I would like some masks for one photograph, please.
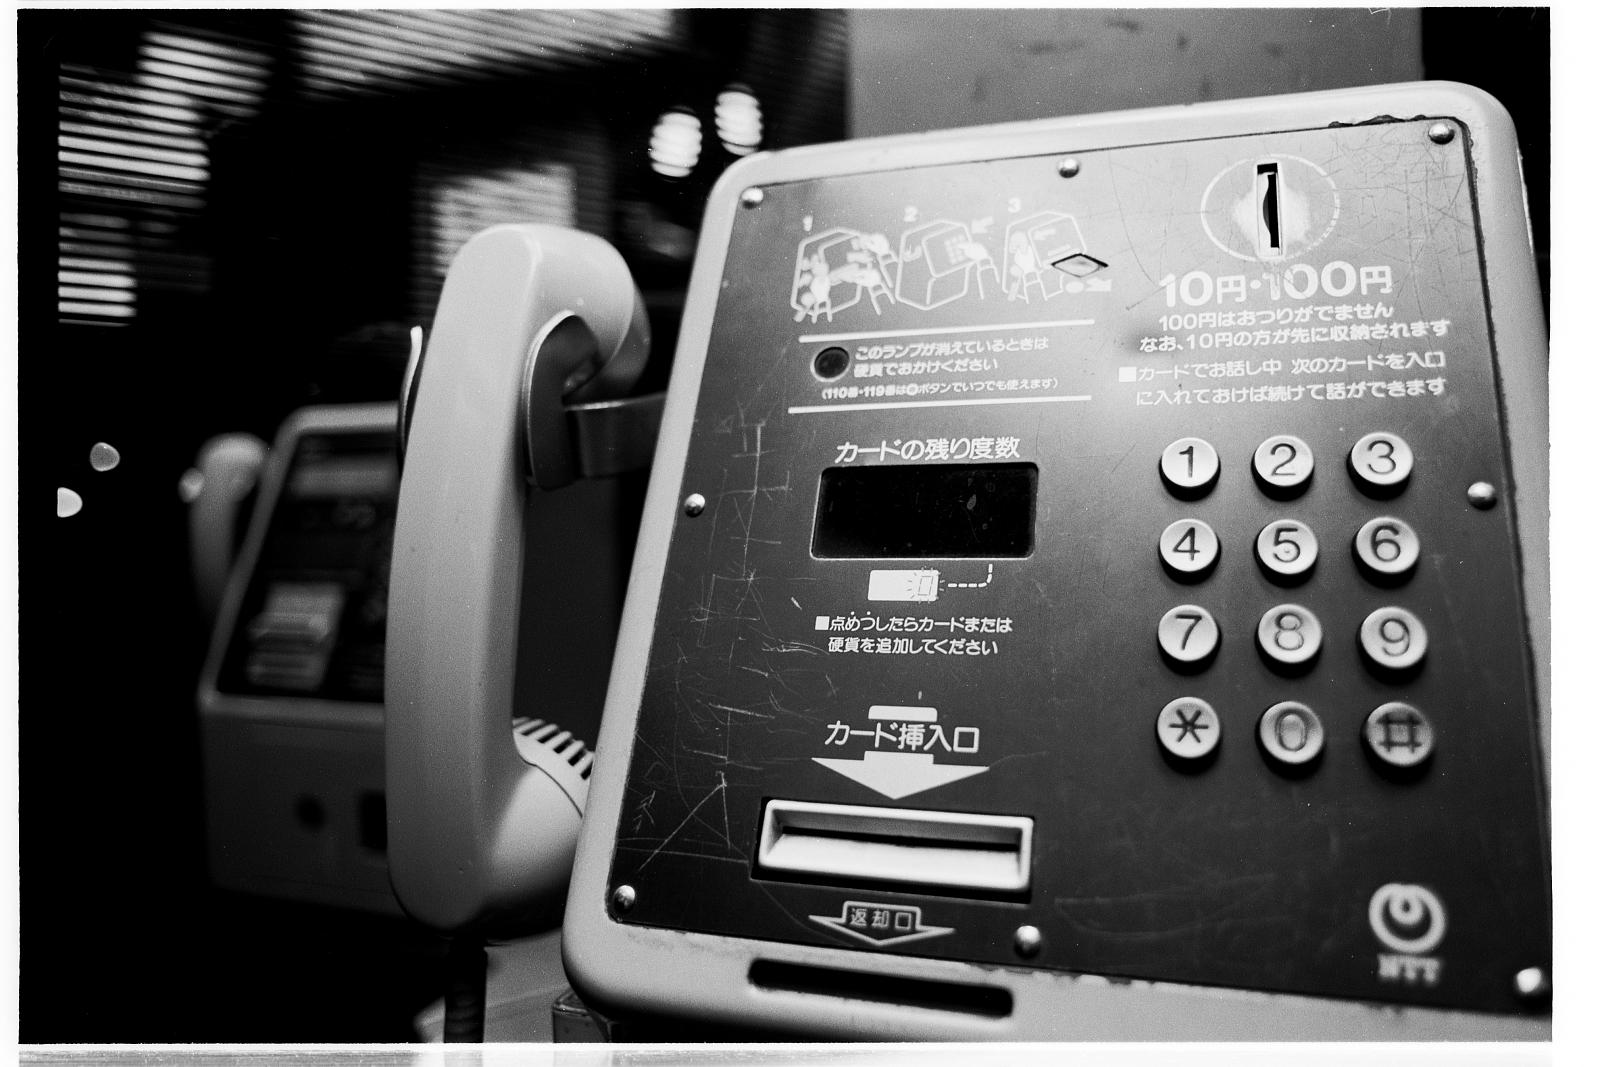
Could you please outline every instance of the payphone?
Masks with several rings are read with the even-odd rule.
[[[563,949],[574,988],[600,1010],[796,1035],[909,1039],[1547,1038],[1551,944],[1546,783],[1549,660],[1544,332],[1510,120],[1489,97],[1440,82],[1210,104],[862,141],[757,156],[730,167],[709,202],[638,543],[566,910]],[[456,641],[448,677],[462,705],[426,731],[469,735],[444,764],[411,749],[399,769],[439,796],[407,906],[443,928],[485,928],[516,905],[493,889],[554,825],[523,812],[504,707],[485,720],[471,689],[499,684],[472,632],[431,630],[425,645]],[[495,344],[514,364],[499,373],[495,448],[509,447],[520,360],[590,296],[529,292],[536,254],[511,249],[496,292],[442,309],[430,360]],[[447,553],[504,552],[505,517],[460,503],[395,568],[448,569]],[[476,463],[467,404],[455,397],[459,442],[439,408],[437,478]],[[410,666],[419,689],[446,683]]]

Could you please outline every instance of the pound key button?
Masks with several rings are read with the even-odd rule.
[[[1207,494],[1217,482],[1220,470],[1220,460],[1214,447],[1205,440],[1195,437],[1185,437],[1171,443],[1163,451],[1160,461],[1160,471],[1163,482],[1172,494],[1184,499],[1193,499]]]
[[[1220,742],[1220,719],[1209,703],[1197,698],[1183,697],[1169,702],[1157,716],[1156,730],[1159,743],[1166,752],[1181,760],[1199,760],[1211,754]]]
[[[1368,716],[1364,728],[1364,740],[1369,751],[1377,760],[1391,767],[1405,769],[1418,766],[1432,755],[1435,742],[1434,732],[1427,717],[1413,705],[1399,701],[1382,704]]]

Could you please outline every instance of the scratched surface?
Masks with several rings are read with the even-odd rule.
[[[839,917],[847,900],[921,907],[921,922],[952,931],[895,946],[897,952],[1016,967],[1011,932],[1025,922],[1043,931],[1044,949],[1029,966],[1139,978],[1512,1011],[1511,975],[1549,962],[1548,866],[1520,590],[1509,508],[1471,509],[1465,486],[1508,481],[1469,175],[1460,143],[1430,143],[1426,123],[1406,122],[1102,151],[1071,145],[1082,171],[1063,180],[1052,155],[780,185],[736,220],[681,488],[708,498],[699,518],[678,517],[667,562],[611,877],[639,893],[626,922],[883,952],[813,917]],[[819,474],[830,465],[924,462],[932,443],[984,440],[1039,468],[1034,549],[1026,559],[825,561],[810,554]],[[757,878],[753,869],[760,810],[772,798],[1022,815],[1036,819],[1032,891],[1018,900]],[[982,773],[893,799],[816,761],[903,750],[867,717],[872,704],[933,708],[946,729],[966,728],[966,752],[932,749],[936,763],[986,767]],[[1383,977],[1367,904],[1389,882],[1429,887],[1449,915],[1431,979]],[[844,651],[816,619],[1009,619],[1007,631],[978,633],[973,654]],[[1431,765],[1415,779],[1386,778],[1363,753],[1360,725],[1377,705],[1398,698],[1425,710],[1440,739]],[[1260,713],[1279,700],[1303,700],[1322,717],[1328,747],[1310,774],[1289,778],[1268,766],[1253,736]],[[1431,649],[1414,677],[1379,677],[1362,662],[1356,632],[1369,611],[1396,603],[1427,626]],[[1155,714],[1176,696],[1201,697],[1218,710],[1224,739],[1214,764],[1185,774],[1161,757]],[[1253,645],[1257,620],[1278,603],[1302,603],[1321,619],[1325,646],[1309,672],[1293,677],[1272,671]],[[1389,589],[1363,578],[1351,556],[1354,531],[1378,514],[1403,517],[1421,536],[1422,557],[1411,580]],[[1183,602],[1206,606],[1223,632],[1215,663],[1199,674],[1179,675],[1157,655],[1156,620]],[[1376,429],[1401,434],[1417,455],[1409,485],[1393,500],[1362,495],[1344,467],[1354,441]],[[1322,556],[1307,583],[1273,584],[1252,557],[1256,532],[1274,518],[1300,518],[1318,534]],[[1308,492],[1289,501],[1267,497],[1248,474],[1255,446],[1279,432],[1302,437],[1318,463]],[[1217,570],[1200,584],[1180,585],[1159,566],[1156,535],[1183,516],[1210,522],[1223,543]],[[1198,502],[1169,496],[1156,473],[1162,447],[1188,434],[1210,440],[1223,459],[1218,487]],[[868,601],[873,568],[939,569],[939,598],[915,604]],[[812,359],[831,344],[853,354],[845,376],[822,381]],[[1254,214],[1271,163],[1277,215],[1265,231]],[[1079,277],[1048,266],[1080,252],[1105,265]],[[857,375],[863,365],[922,362],[932,370]],[[957,344],[947,366],[937,347],[889,356],[870,347]],[[1274,315],[1265,343],[1239,313]]]

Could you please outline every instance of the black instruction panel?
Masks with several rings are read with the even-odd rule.
[[[1550,963],[1549,865],[1534,688],[1466,129],[1442,143],[1422,120],[1392,122],[946,165],[771,185],[737,214],[711,333],[680,498],[699,493],[706,506],[679,511],[667,559],[610,878],[636,894],[623,922],[737,937],[1129,978],[1505,1012],[1519,1010],[1512,976]],[[776,801],[1031,819],[1023,889],[765,870],[757,861],[763,813]],[[1014,931],[1036,927],[1036,951],[1019,961]]]

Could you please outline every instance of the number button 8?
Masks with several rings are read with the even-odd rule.
[[[1293,579],[1305,575],[1314,566],[1318,553],[1318,545],[1314,534],[1304,522],[1284,519],[1271,522],[1260,531],[1256,540],[1256,551],[1259,562],[1271,575],[1286,579]]]
[[[1220,460],[1213,446],[1204,440],[1196,437],[1185,437],[1171,443],[1163,451],[1160,462],[1160,472],[1165,485],[1172,494],[1183,499],[1193,499],[1206,495],[1216,483],[1220,469]]]
[[[1372,576],[1382,579],[1398,579],[1408,575],[1416,565],[1420,552],[1420,538],[1405,521],[1389,516],[1382,516],[1370,520],[1362,526],[1355,537],[1354,550],[1359,564]]]
[[[1220,548],[1219,539],[1208,523],[1194,519],[1182,519],[1169,525],[1158,540],[1162,562],[1180,578],[1196,578],[1202,576],[1216,564]]]
[[[1281,604],[1270,609],[1262,616],[1257,629],[1257,642],[1262,652],[1273,664],[1287,668],[1297,668],[1309,663],[1319,654],[1322,637],[1320,623],[1314,614],[1303,606],[1292,604]]]
[[[1360,641],[1363,653],[1371,664],[1377,668],[1398,671],[1414,667],[1422,661],[1427,649],[1427,634],[1422,622],[1412,612],[1399,607],[1389,606],[1378,609],[1367,616],[1360,629]]]
[[[1276,496],[1291,496],[1303,491],[1311,479],[1314,467],[1314,458],[1310,447],[1303,440],[1291,435],[1274,435],[1258,446],[1253,458],[1254,473],[1264,489]]]
[[[1396,434],[1385,432],[1374,432],[1361,437],[1352,448],[1349,458],[1350,469],[1359,487],[1375,495],[1396,491],[1408,481],[1413,465],[1413,454],[1408,444]]]

